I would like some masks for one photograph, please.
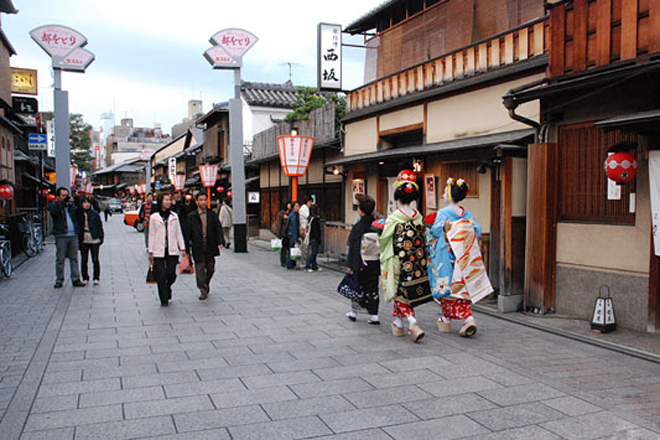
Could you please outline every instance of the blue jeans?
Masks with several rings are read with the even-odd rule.
[[[305,269],[318,270],[318,267],[316,259],[317,257],[320,245],[320,241],[316,239],[310,239],[309,246],[309,256],[306,262]]]

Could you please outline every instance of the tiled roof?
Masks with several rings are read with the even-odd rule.
[[[289,81],[283,84],[277,84],[246,82],[242,82],[241,93],[243,98],[249,106],[254,106],[269,107],[290,108],[297,97],[298,86],[295,86]]]

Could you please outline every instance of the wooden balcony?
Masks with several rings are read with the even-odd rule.
[[[549,73],[551,77],[557,77],[625,61],[660,52],[660,0],[575,0],[571,2],[564,2],[550,10],[551,47],[549,65]]]
[[[369,83],[348,93],[347,98],[347,113],[352,112],[455,81],[471,77],[546,54],[549,49],[549,27],[547,17],[542,17],[536,20],[444,55]]]

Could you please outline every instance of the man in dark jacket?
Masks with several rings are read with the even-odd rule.
[[[145,246],[148,250],[149,244],[148,245],[149,232],[149,221],[151,214],[157,212],[157,208],[153,199],[153,195],[151,192],[146,195],[144,205],[143,203],[138,212],[138,221],[143,224],[143,232],[145,239]]]
[[[209,285],[215,270],[215,257],[220,254],[219,248],[224,247],[225,243],[221,225],[217,216],[214,212],[207,209],[207,194],[200,191],[196,197],[197,209],[189,213],[186,224],[186,232],[184,236],[186,243],[187,253],[192,256],[196,267],[195,269],[197,286],[200,292],[199,300],[203,300],[207,299],[209,292]]]
[[[288,242],[286,238],[286,227],[289,213],[291,209],[291,202],[286,202],[278,213],[272,231],[275,236],[281,240],[282,246],[280,252],[280,263],[282,267],[286,267],[286,263],[288,247]]]
[[[84,286],[80,279],[78,260],[78,234],[79,230],[76,213],[77,209],[70,198],[68,189],[61,187],[57,189],[57,199],[48,208],[53,220],[53,234],[56,239],[56,282],[53,288],[62,288],[64,280],[64,267],[65,259],[68,258],[70,262],[70,271],[73,286],[78,287]]]

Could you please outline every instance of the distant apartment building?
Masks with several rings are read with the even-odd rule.
[[[113,166],[138,158],[141,152],[146,148],[157,150],[169,141],[170,137],[162,132],[161,126],[157,123],[154,128],[134,127],[133,119],[129,118],[123,118],[118,126],[114,126],[111,134],[107,137],[105,148],[106,166]]]
[[[181,121],[183,122],[173,125],[171,131],[172,135],[172,139],[176,139],[182,134],[186,132],[195,122],[195,120],[203,115],[203,105],[201,100],[192,99],[188,101],[188,116]]]

